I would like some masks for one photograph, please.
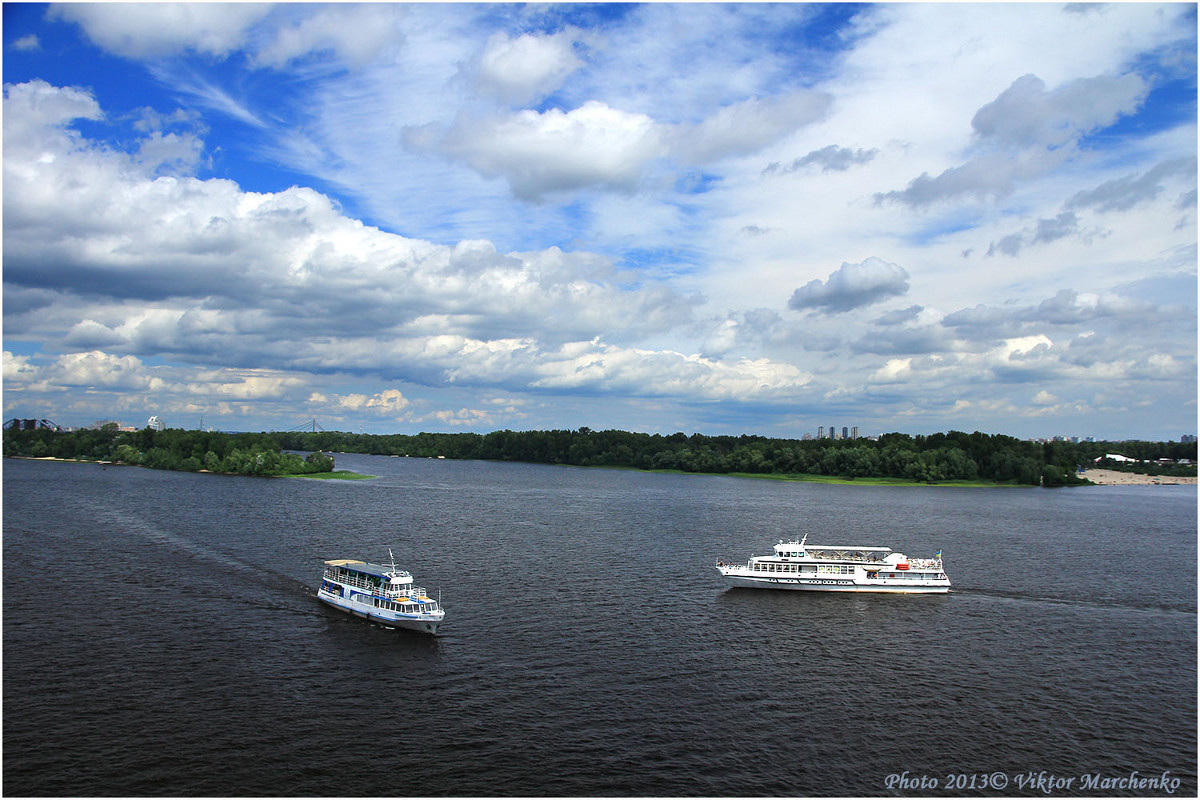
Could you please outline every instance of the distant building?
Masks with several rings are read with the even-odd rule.
[[[1182,435],[1180,441],[1185,444],[1190,443],[1197,443],[1197,435]]]
[[[852,426],[851,429],[851,438],[855,439],[859,439],[859,430],[858,426]]]
[[[123,432],[132,432],[137,429],[131,425],[124,425],[116,420],[97,420],[84,428],[87,429],[100,430],[109,425],[116,426],[117,430]]]
[[[161,431],[166,427],[157,415],[155,415],[150,417],[147,423],[147,427],[155,431]]]
[[[817,438],[821,439],[825,437],[825,429],[822,425],[818,427]]]

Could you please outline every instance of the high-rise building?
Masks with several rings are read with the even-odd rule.
[[[859,438],[859,430],[858,426],[851,426],[851,438],[855,439]]]
[[[847,426],[843,426],[841,431],[843,440],[849,438],[849,430]]]
[[[820,438],[825,438],[825,430],[824,426],[819,426],[818,429],[817,438],[822,439]]]

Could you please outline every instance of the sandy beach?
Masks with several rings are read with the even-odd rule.
[[[1182,477],[1154,476],[1101,469],[1089,469],[1081,473],[1082,477],[1096,484],[1107,485],[1197,485],[1197,477]]]

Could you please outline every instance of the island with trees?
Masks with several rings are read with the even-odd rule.
[[[283,451],[275,433],[228,433],[181,429],[155,430],[149,427],[132,431],[121,431],[114,422],[99,427],[70,431],[59,431],[43,428],[29,430],[5,429],[3,433],[3,452],[5,457],[50,458],[91,461],[142,466],[156,469],[266,476],[318,475],[331,473],[334,468],[333,458],[323,452],[311,452],[305,455]]]
[[[1112,442],[1030,441],[999,434],[950,432],[925,435],[889,433],[870,439],[786,439],[755,436],[664,435],[583,428],[572,430],[495,431],[490,433],[357,434],[335,431],[224,433],[181,429],[121,431],[114,424],[96,428],[65,432],[41,429],[4,431],[4,456],[68,458],[141,465],[151,468],[259,475],[316,475],[333,471],[332,452],[453,459],[471,459],[815,480],[827,479],[932,484],[965,483],[989,485],[1058,486],[1087,484],[1077,473],[1084,465],[1178,477],[1195,477],[1196,442]]]

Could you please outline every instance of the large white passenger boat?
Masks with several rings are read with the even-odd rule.
[[[325,561],[326,567],[317,597],[331,606],[389,627],[435,633],[445,614],[438,600],[431,599],[424,588],[414,586],[413,576],[409,572],[398,569],[389,549],[390,566],[346,559]]]
[[[771,556],[754,556],[744,565],[718,561],[716,567],[732,588],[763,588],[792,590],[905,593],[946,593],[952,585],[943,569],[941,550],[930,559],[914,559],[880,546],[840,545],[806,545],[807,535],[799,541],[778,541]]]

